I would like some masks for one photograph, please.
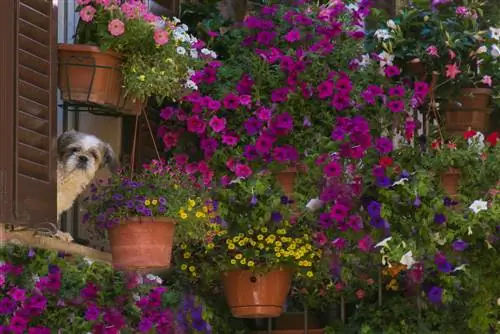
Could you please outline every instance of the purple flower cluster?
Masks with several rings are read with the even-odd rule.
[[[182,306],[177,313],[176,317],[178,326],[177,330],[181,331],[181,333],[191,333],[193,329],[199,333],[212,334],[212,329],[210,325],[204,318],[202,305],[198,304],[194,296],[190,295],[185,295],[183,301]]]

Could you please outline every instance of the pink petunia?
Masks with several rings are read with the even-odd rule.
[[[95,15],[96,11],[96,9],[92,6],[88,5],[80,10],[80,17],[83,21],[88,23],[92,21]]]
[[[167,31],[162,29],[156,29],[154,33],[154,39],[156,44],[159,45],[163,45],[169,42],[169,35]]]
[[[438,48],[434,45],[430,45],[432,46],[427,47],[426,52],[427,52],[429,56],[434,57],[439,57]]]
[[[491,76],[486,75],[484,76],[483,77],[481,81],[482,83],[488,85],[490,88],[492,85],[492,80]]]
[[[401,74],[400,69],[396,66],[388,66],[386,67],[385,67],[384,71],[387,77],[391,78],[397,76]]]
[[[297,29],[293,29],[287,33],[284,37],[284,38],[287,42],[292,43],[300,40],[300,31]]]
[[[108,26],[108,30],[111,35],[116,37],[122,35],[125,31],[125,26],[123,22],[121,20],[117,19],[113,19],[113,20],[109,22]]]
[[[452,64],[450,64],[446,65],[446,75],[448,78],[455,79],[458,74],[461,73],[461,72],[456,63]]]
[[[373,246],[373,241],[370,235],[367,235],[358,241],[358,247],[360,251],[366,253],[370,252]]]
[[[387,103],[387,107],[392,111],[390,112],[398,113],[403,111],[404,109],[404,105],[403,101],[399,100],[392,100]]]

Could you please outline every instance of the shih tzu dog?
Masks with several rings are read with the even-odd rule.
[[[58,156],[57,161],[57,217],[72,207],[73,203],[94,178],[97,171],[107,166],[113,172],[118,166],[117,160],[111,146],[92,135],[71,130],[60,135],[57,141],[57,152]]]

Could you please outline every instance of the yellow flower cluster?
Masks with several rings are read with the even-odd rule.
[[[149,206],[154,206],[158,205],[159,201],[156,199],[147,199],[144,201],[144,205],[148,207]]]
[[[205,206],[202,206],[200,210],[195,210],[195,208],[200,206],[201,202],[201,199],[194,200],[192,199],[188,199],[186,206],[184,206],[179,209],[178,216],[183,220],[187,219],[189,217],[189,213],[193,213],[194,212],[195,217],[199,219],[204,218],[206,218],[208,213],[208,207],[204,205]]]
[[[313,260],[321,255],[320,250],[313,249],[310,236],[307,234],[301,237],[288,237],[286,229],[279,229],[274,233],[270,233],[266,227],[264,227],[256,231],[252,230],[248,230],[246,234],[240,233],[232,238],[226,239],[226,244],[227,250],[237,253],[229,260],[232,265],[245,265],[250,268],[254,267],[256,263],[255,259],[245,257],[244,253],[250,253],[256,257],[267,253],[274,257],[277,262],[293,262],[300,268],[311,268],[313,264]],[[210,243],[206,246],[208,251],[215,247],[214,243]],[[314,273],[310,270],[305,274],[309,277],[313,277]]]

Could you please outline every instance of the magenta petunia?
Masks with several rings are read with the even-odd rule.
[[[386,75],[386,76],[390,78],[400,75],[401,73],[400,69],[396,66],[392,66],[386,66],[384,70],[384,72]]]
[[[222,136],[222,142],[227,145],[231,147],[232,147],[236,146],[239,140],[239,136],[233,133],[227,133]]]
[[[327,177],[337,177],[341,175],[342,170],[341,165],[337,162],[335,161],[333,161],[324,166],[323,171]]]
[[[194,116],[189,117],[187,121],[187,129],[188,131],[193,133],[202,134],[204,133],[206,128],[206,124],[198,115],[194,115]]]
[[[332,206],[332,207],[330,211],[330,215],[332,219],[338,222],[343,221],[347,216],[349,212],[349,208],[345,205],[341,203],[337,203]]]
[[[281,103],[287,101],[289,92],[289,88],[287,87],[284,87],[280,88],[273,90],[271,94],[271,98],[272,102],[277,103]]]
[[[391,87],[390,87],[388,91],[389,96],[393,97],[397,96],[398,97],[403,97],[405,94],[405,90],[403,86],[399,85]]]
[[[243,178],[246,178],[252,175],[252,169],[247,165],[239,163],[239,164],[236,165],[235,172],[236,176]]]
[[[361,252],[366,253],[370,252],[373,248],[374,244],[372,237],[369,235],[365,235],[363,238],[358,241],[358,248]]]
[[[284,37],[284,38],[287,42],[291,43],[299,41],[301,38],[300,31],[297,29],[291,29]]]
[[[387,102],[387,106],[391,112],[395,113],[399,113],[403,111],[405,106],[403,101],[401,100],[392,100]]]
[[[223,131],[226,127],[227,122],[225,118],[223,117],[220,118],[216,116],[214,116],[209,122],[209,126],[211,127],[214,132],[218,133]]]
[[[262,134],[256,141],[256,144],[255,144],[257,152],[261,154],[266,154],[270,152],[273,146],[275,139],[275,138],[266,134]]]
[[[333,82],[330,81],[330,80],[326,80],[324,81],[318,85],[317,89],[318,95],[320,99],[325,99],[329,97],[333,94],[333,86],[334,88]]]
[[[255,114],[259,120],[266,121],[271,120],[272,110],[264,107],[260,107],[255,113]]]
[[[238,108],[240,104],[240,100],[238,96],[231,92],[225,96],[223,100],[223,107],[229,110],[234,110]]]
[[[386,137],[381,137],[376,140],[376,150],[382,154],[386,154],[390,153],[393,149],[393,144],[391,139]]]

